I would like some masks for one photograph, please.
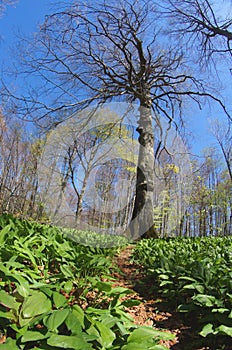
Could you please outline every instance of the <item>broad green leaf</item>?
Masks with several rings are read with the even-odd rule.
[[[66,293],[70,293],[72,290],[73,286],[73,282],[71,281],[67,281],[64,285],[64,287],[63,287]]]
[[[22,306],[22,308],[21,313],[23,318],[31,318],[35,316],[40,315],[49,311],[52,309],[52,304],[51,302],[45,294],[39,291],[33,291],[33,294],[26,298]]]
[[[44,293],[44,294],[50,298],[52,297],[53,293],[52,289],[51,291],[52,286],[50,285],[44,285],[44,283],[40,284],[42,283],[37,283],[36,285],[35,282],[33,286],[36,287],[33,289],[40,289],[40,291]]]
[[[32,321],[34,318],[35,317],[25,318],[23,317],[21,313],[20,313],[18,318],[20,326],[20,327],[24,327],[29,325]]]
[[[132,316],[133,315],[131,315],[120,309],[117,309],[115,310],[118,317],[118,314],[120,318],[124,323],[129,321],[130,324],[134,322],[134,320]]]
[[[61,294],[57,292],[53,292],[53,300],[56,307],[57,308],[59,308],[65,305],[67,305],[68,301],[67,303],[67,300],[64,295]]]
[[[84,340],[87,342],[91,342],[97,340],[99,338],[99,334],[98,336],[93,334],[89,334],[83,333],[82,335]]]
[[[2,290],[0,290],[0,304],[1,304],[6,307],[10,309],[14,309],[14,310],[18,311],[20,305],[13,296],[9,295],[6,291]]]
[[[175,336],[172,334],[165,332],[156,330],[150,327],[143,326],[136,329],[129,335],[128,339],[128,343],[132,343],[131,342],[140,344],[144,342],[148,342],[152,344],[154,341],[154,339],[170,340],[174,339]]]
[[[44,319],[44,324],[48,329],[49,330],[54,331],[64,322],[70,311],[68,310],[70,309],[64,309],[62,310],[54,310],[51,315],[50,315]]]
[[[216,309],[212,309],[211,312],[216,313],[218,313],[223,314],[228,312],[229,311],[231,310],[224,308],[214,308]]]
[[[93,336],[97,337],[96,338],[96,339],[100,338],[100,334],[99,332],[93,324],[91,324],[91,325],[87,330],[87,334]]]
[[[165,274],[161,274],[160,273],[159,278],[165,280],[169,280],[170,276]]]
[[[204,337],[205,337],[210,334],[213,334],[214,332],[213,328],[213,324],[209,323],[204,326],[199,334]]]
[[[100,292],[110,292],[112,289],[111,283],[107,282],[104,282],[98,281],[95,286]]]
[[[105,348],[109,348],[112,344],[116,337],[115,333],[110,329],[100,322],[96,321],[95,325],[99,331],[101,338],[99,339],[98,340],[101,345]]]
[[[197,295],[193,297],[192,296],[192,300],[196,301],[199,304],[204,307],[211,307],[215,305],[216,299],[215,297],[210,295],[199,294]]]
[[[116,323],[119,330],[122,336],[126,336],[125,335],[130,333],[128,329],[126,329],[122,323],[118,321],[117,323]]]
[[[82,327],[84,327],[84,319],[85,315],[83,310],[82,310],[80,306],[76,305],[74,305],[73,308],[73,312],[74,316],[78,319]]]
[[[195,290],[199,293],[204,293],[205,289],[203,285],[194,283],[192,284],[190,284],[183,286],[183,289]]]
[[[217,327],[216,331],[220,332],[221,333],[229,336],[232,337],[232,327],[230,327],[223,325],[219,325],[221,326]]]
[[[87,343],[84,339],[79,336],[71,336],[61,335],[57,335],[53,334],[47,341],[47,344],[54,347],[58,347],[64,349],[84,350],[89,350],[93,349],[91,345]]]
[[[36,331],[29,331],[29,330],[22,336],[21,340],[23,343],[33,341],[35,341],[47,338],[48,337],[40,332]]]
[[[22,284],[18,284],[17,288],[17,292],[24,298],[28,297],[29,293],[30,293],[30,289],[29,284],[27,281],[23,282]]]
[[[168,286],[173,285],[173,282],[168,280],[167,280],[165,280],[161,282],[160,283],[161,288],[163,286],[170,285]]]
[[[79,320],[71,310],[68,315],[66,319],[65,318],[65,323],[67,327],[67,329],[73,334],[71,335],[76,335],[80,333],[81,333],[81,324]]]
[[[112,328],[119,320],[118,318],[111,315],[110,311],[106,310],[109,312],[104,315],[100,316],[100,318],[98,320],[107,327],[110,328]]]

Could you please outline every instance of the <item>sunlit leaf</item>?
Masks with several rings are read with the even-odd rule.
[[[112,331],[110,329],[100,322],[96,321],[96,326],[99,331],[101,338],[98,340],[103,347],[106,348],[110,347],[111,346],[113,342],[116,337],[115,333]]]
[[[64,322],[70,311],[68,310],[70,309],[64,309],[62,310],[54,310],[51,315],[50,315],[44,320],[44,324],[48,329],[49,330],[54,331]]]
[[[51,310],[52,306],[51,300],[49,300],[47,296],[43,293],[39,291],[34,291],[33,294],[26,298],[22,306],[22,308],[21,312],[23,317],[26,318],[30,318],[35,316],[40,315]]]
[[[204,326],[199,334],[204,337],[205,337],[210,334],[214,333],[213,324],[209,323]]]
[[[29,330],[22,336],[21,340],[23,343],[33,341],[35,341],[47,338],[48,337],[40,332],[36,331],[29,331]]]
[[[61,335],[57,335],[53,334],[47,341],[47,344],[53,347],[56,347],[64,349],[84,350],[90,350],[94,348],[89,344],[82,338],[79,336],[71,336]]]
[[[57,308],[59,308],[67,304],[67,299],[64,297],[65,296],[57,292],[53,292],[53,300],[56,307]]]
[[[226,335],[232,337],[232,327],[229,327],[224,325],[220,325],[216,330],[221,333]]]
[[[4,290],[0,290],[0,304],[1,304],[6,307],[10,309],[15,309],[17,311],[19,309],[20,303],[18,303],[14,297],[10,295],[5,291]]]

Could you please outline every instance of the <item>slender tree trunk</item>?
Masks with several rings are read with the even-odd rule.
[[[185,236],[184,229],[184,225],[186,218],[186,211],[182,216],[180,220],[179,230],[179,234],[178,236],[180,237]]]
[[[81,191],[79,195],[77,196],[77,200],[75,216],[75,220],[77,221],[81,216],[83,209],[83,200],[85,193],[87,185],[87,182],[89,174],[88,171],[85,175]],[[74,185],[73,186],[74,188]]]
[[[229,224],[228,233],[232,232],[232,207],[230,213]]]
[[[137,168],[136,189],[135,199],[132,217],[131,228],[132,237],[135,239],[142,237],[152,237],[156,236],[154,225],[153,211],[154,203],[153,197],[154,189],[154,138],[152,124],[151,108],[140,106],[140,118],[139,118],[137,130],[139,134],[139,145],[140,143]]]
[[[213,213],[212,206],[210,206],[209,209],[209,235],[212,236],[213,234]]]

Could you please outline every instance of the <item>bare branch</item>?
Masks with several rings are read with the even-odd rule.
[[[185,36],[188,35],[188,41],[190,38],[190,44],[198,45],[202,53],[202,60],[204,57],[204,64],[213,54],[218,53],[227,52],[231,58],[232,53],[230,44],[232,40],[232,19],[225,16],[223,19],[216,15],[216,10],[210,1],[206,0],[164,0],[165,4],[160,6],[161,12],[167,15],[170,19],[173,31],[175,33],[181,36]]]

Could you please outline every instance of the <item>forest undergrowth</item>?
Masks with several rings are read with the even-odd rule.
[[[136,245],[130,245],[119,252],[115,260],[120,272],[115,273],[116,280],[115,284],[128,287],[135,291],[137,295],[129,296],[140,300],[141,304],[127,308],[127,312],[132,316],[136,324],[150,326],[163,331],[170,333],[174,335],[173,339],[161,341],[166,347],[175,350],[202,350],[231,349],[231,337],[220,335],[216,332],[207,338],[200,334],[200,328],[202,324],[194,315],[180,312],[177,305],[178,303],[177,298],[163,295],[162,288],[158,288],[158,280],[155,284],[152,275],[145,269],[143,265],[139,264],[137,259],[135,258],[138,253],[138,248],[136,251]],[[139,246],[144,246],[145,242],[141,242]],[[199,317],[202,315],[199,312]]]
[[[231,282],[231,268],[232,246],[230,237],[219,237],[188,239],[144,240],[131,244],[122,237],[112,237],[110,242],[109,237],[78,231],[68,234],[67,230],[23,220],[4,214],[0,219],[0,349],[30,349],[45,350],[74,349],[87,350],[91,349],[154,350],[172,349],[177,350],[230,350],[232,323],[231,303],[232,299]],[[95,242],[95,246],[87,246],[84,240],[87,236],[89,244]]]

